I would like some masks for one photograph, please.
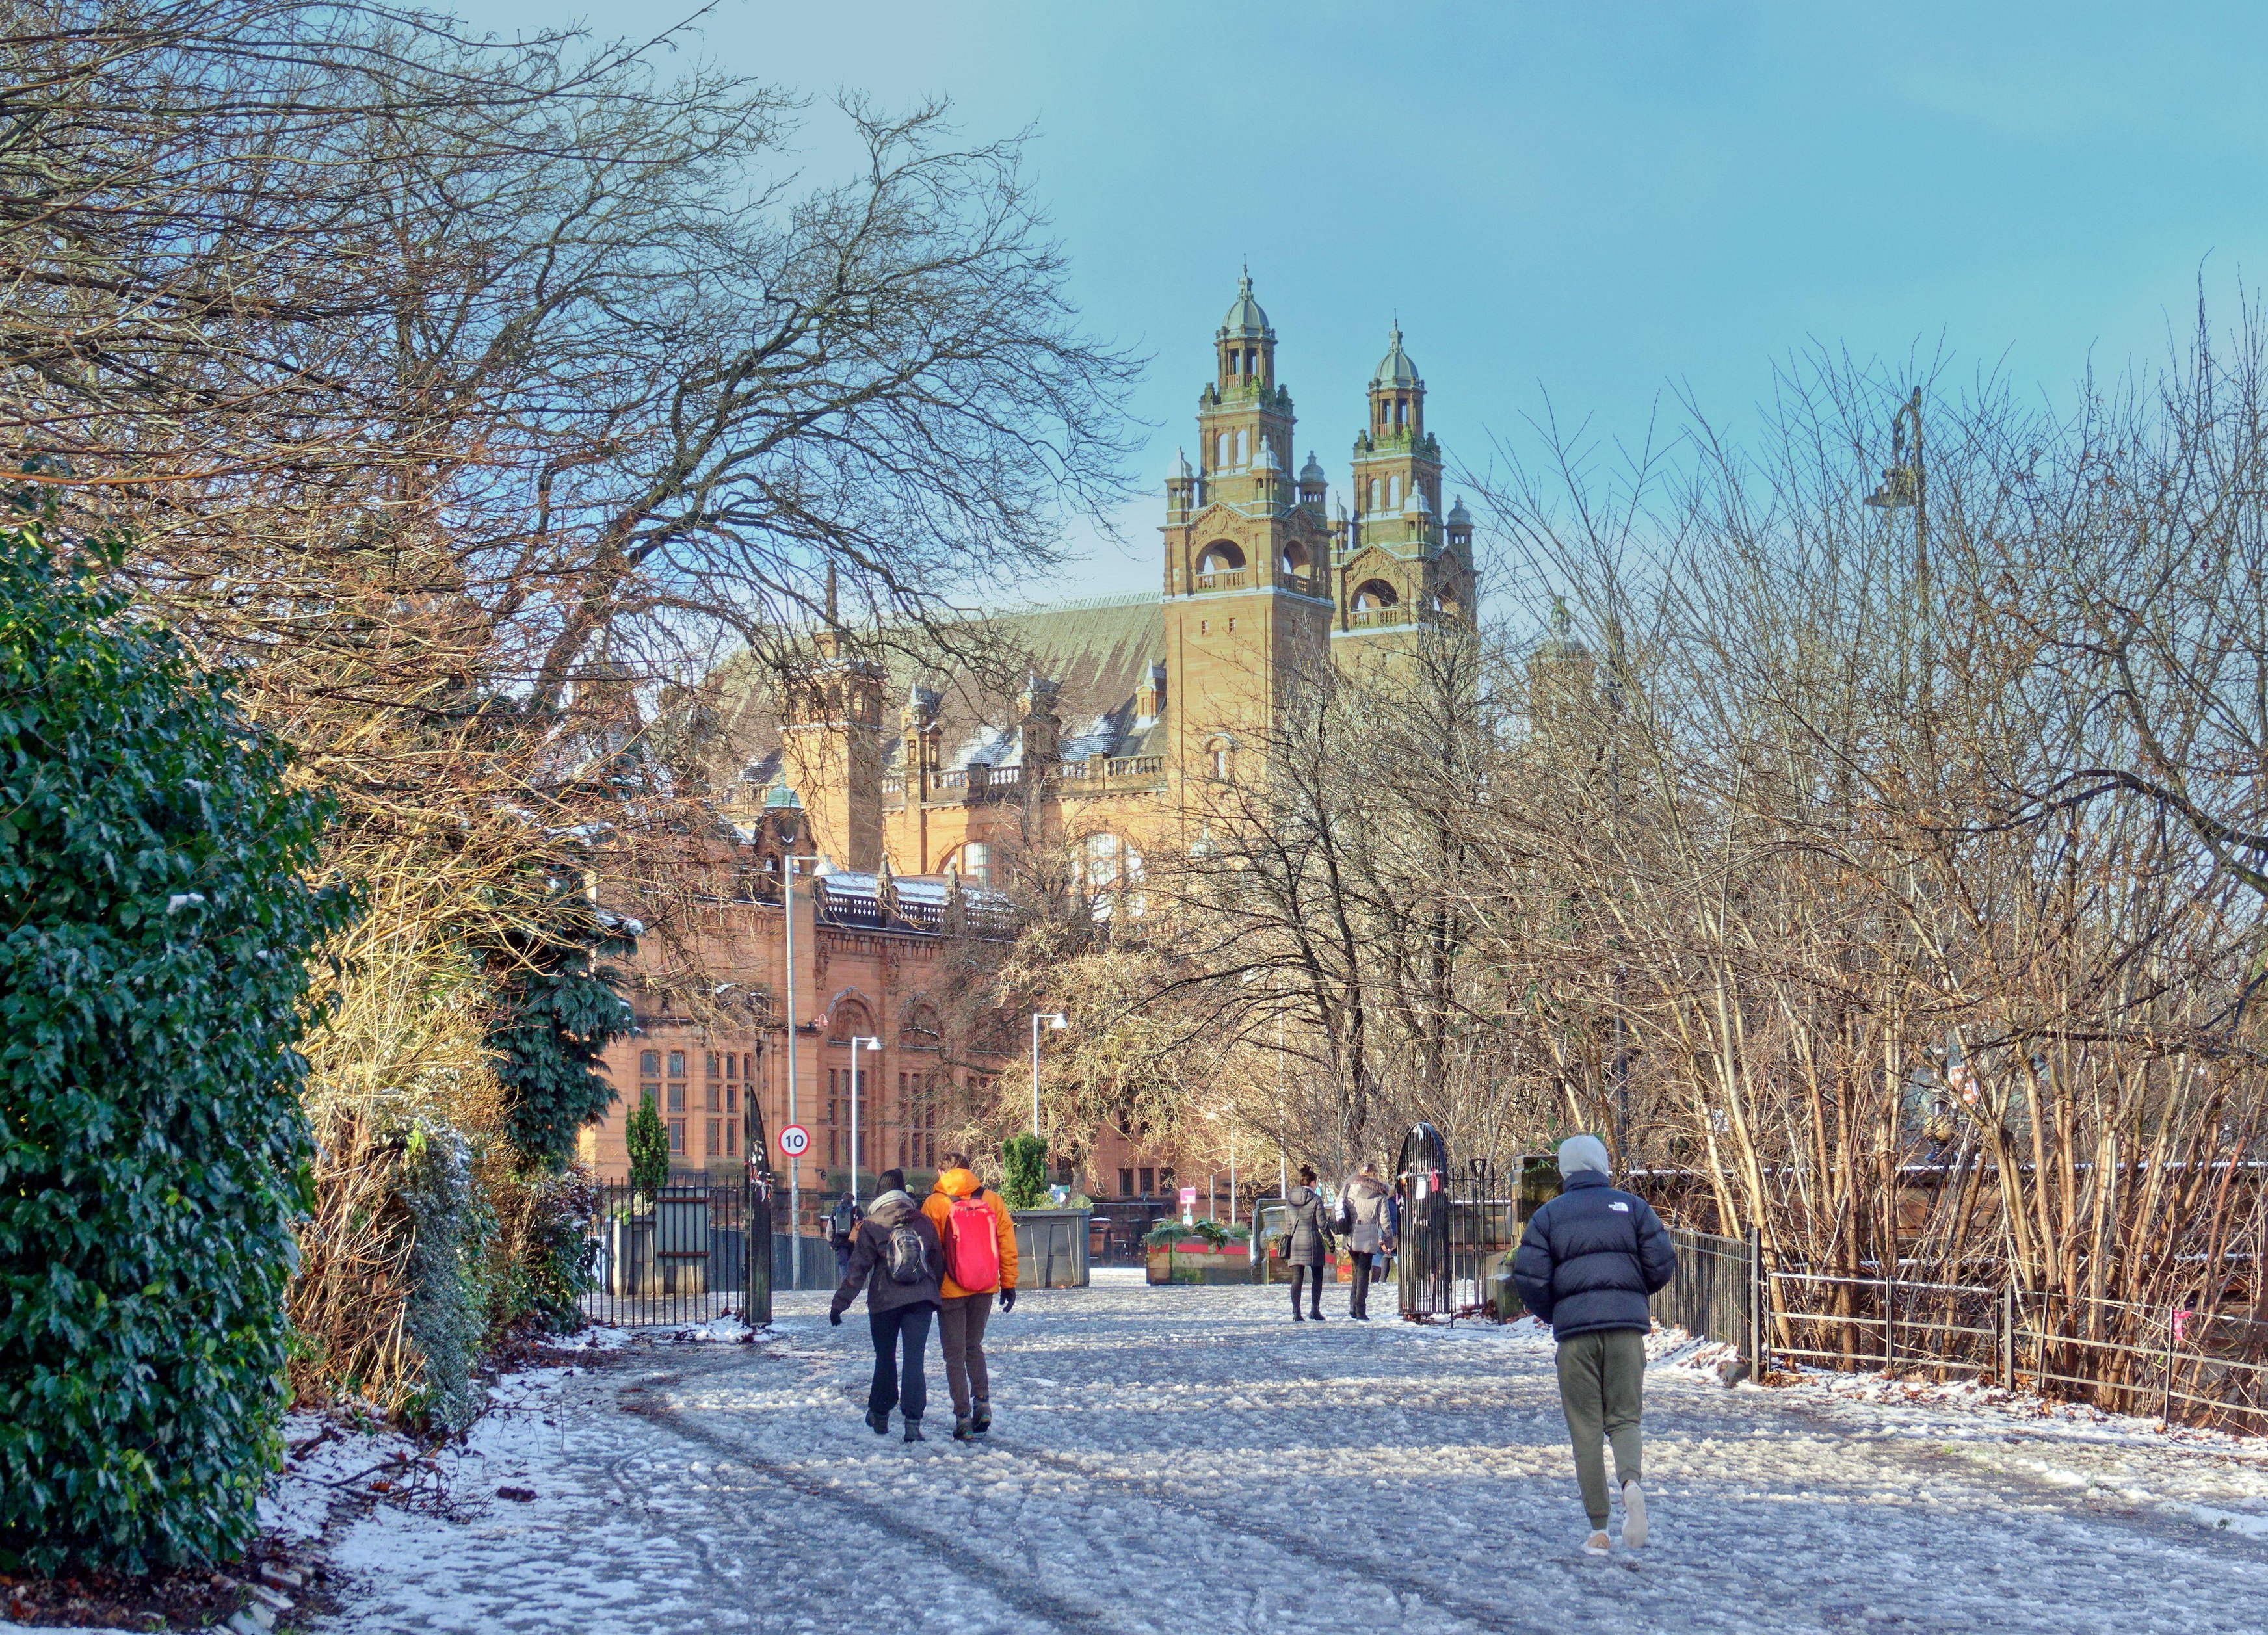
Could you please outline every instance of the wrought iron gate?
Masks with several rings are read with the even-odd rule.
[[[609,1326],[696,1323],[730,1316],[761,1324],[770,1320],[770,1191],[760,1179],[737,1184],[666,1186],[652,1195],[639,1193],[626,1182],[600,1182],[584,1246],[589,1286],[583,1307],[593,1322]]]

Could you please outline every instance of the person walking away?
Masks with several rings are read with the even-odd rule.
[[[1013,1309],[1019,1267],[1013,1219],[1002,1197],[983,1188],[964,1153],[949,1153],[923,1209],[943,1241],[944,1258],[939,1327],[946,1379],[955,1417],[954,1439],[963,1441],[989,1431],[992,1418],[984,1335],[996,1296],[1002,1314]]]
[[[1561,1143],[1557,1156],[1565,1189],[1532,1215],[1515,1256],[1513,1279],[1528,1310],[1552,1326],[1557,1344],[1557,1374],[1581,1496],[1592,1528],[1583,1549],[1594,1556],[1608,1553],[1609,1507],[1602,1443],[1610,1443],[1624,1510],[1623,1543],[1635,1548],[1646,1542],[1647,1517],[1642,1484],[1640,1424],[1646,1337],[1651,1327],[1647,1297],[1670,1284],[1677,1268],[1675,1247],[1657,1215],[1645,1201],[1610,1186],[1609,1153],[1597,1138],[1582,1134]]]
[[[828,1234],[837,1267],[838,1283],[848,1275],[853,1241],[858,1226],[864,1217],[852,1194],[846,1190],[830,1212],[828,1220]]]
[[[919,1425],[926,1407],[924,1351],[941,1292],[942,1246],[935,1227],[905,1191],[902,1170],[892,1168],[879,1177],[882,1188],[854,1234],[848,1272],[832,1297],[829,1322],[840,1326],[843,1313],[865,1290],[875,1359],[865,1423],[879,1435],[887,1435],[891,1409],[903,1410],[905,1442],[924,1441]]]
[[[1367,1321],[1367,1297],[1375,1258],[1381,1255],[1387,1241],[1388,1189],[1379,1177],[1374,1164],[1366,1163],[1346,1186],[1342,1208],[1342,1228],[1349,1244],[1352,1270],[1349,1315],[1355,1321]]]
[[[1329,1235],[1322,1199],[1314,1188],[1317,1172],[1305,1164],[1299,1170],[1300,1182],[1285,1196],[1291,1209],[1291,1220],[1285,1259],[1292,1275],[1292,1304],[1294,1321],[1300,1321],[1302,1281],[1313,1280],[1308,1318],[1322,1322],[1321,1293]]]

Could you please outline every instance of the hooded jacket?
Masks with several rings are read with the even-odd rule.
[[[864,1288],[869,1312],[875,1315],[918,1304],[939,1304],[943,1255],[936,1228],[904,1190],[895,1189],[876,1197],[852,1237],[852,1253],[846,1274],[833,1298],[830,1309],[836,1316],[848,1308]],[[889,1274],[887,1246],[893,1228],[909,1222],[922,1240],[926,1255],[926,1277],[913,1284],[900,1284]]]
[[[1285,1197],[1291,1208],[1289,1241],[1285,1258],[1287,1264],[1320,1266],[1324,1263],[1329,1234],[1321,1194],[1303,1183],[1294,1184]]]
[[[954,1167],[940,1174],[921,1209],[943,1241],[953,1203],[974,1195],[982,1184],[976,1175],[966,1167]],[[998,1192],[987,1189],[983,1200],[990,1205],[994,1221],[1000,1277],[990,1290],[1017,1287],[1019,1263],[1012,1215]],[[941,1278],[941,1299],[953,1300],[990,1291],[965,1289],[953,1279],[947,1270]]]
[[[1347,1186],[1342,1212],[1348,1226],[1349,1246],[1355,1253],[1377,1253],[1382,1247],[1385,1221],[1385,1205],[1389,1191],[1381,1182],[1359,1174]]]
[[[1647,1332],[1651,1327],[1649,1296],[1669,1284],[1677,1270],[1675,1247],[1657,1215],[1642,1199],[1613,1188],[1602,1168],[1573,1167],[1562,1160],[1565,1189],[1531,1216],[1513,1261],[1513,1282],[1522,1301],[1538,1318],[1550,1322],[1560,1341],[1587,1333],[1627,1329]]]

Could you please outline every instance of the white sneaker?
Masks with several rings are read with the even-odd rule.
[[[1623,1484],[1625,1519],[1622,1531],[1622,1540],[1625,1546],[1633,1548],[1641,1547],[1646,1543],[1647,1536],[1647,1515],[1644,1494],[1638,1483],[1634,1480]]]
[[[1602,1557],[1609,1554],[1611,1544],[1609,1535],[1602,1528],[1592,1532],[1583,1544],[1584,1552],[1588,1555]]]

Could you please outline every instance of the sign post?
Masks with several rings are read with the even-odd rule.
[[[1182,1224],[1186,1226],[1193,1225],[1197,1190],[1194,1186],[1186,1186],[1179,1189],[1179,1199],[1182,1208]]]

